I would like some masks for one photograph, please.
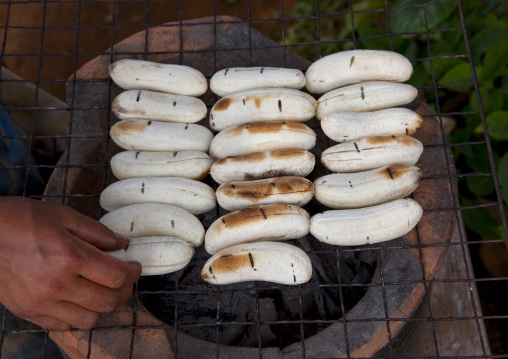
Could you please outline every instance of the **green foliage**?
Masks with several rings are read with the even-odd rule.
[[[354,35],[351,19],[349,0],[318,0],[319,26],[320,30],[318,35],[315,0],[299,0],[288,17],[309,17],[286,22],[286,44],[314,42],[319,38],[324,44],[292,47],[293,51],[313,61],[328,54],[354,48],[352,39],[356,37],[356,48],[394,50],[411,59],[434,59],[413,62],[414,71],[409,83],[417,87],[430,86],[430,90],[420,90],[420,99],[426,102],[435,110],[436,99],[433,86],[459,86],[438,90],[439,106],[443,112],[479,112],[478,98],[474,86],[460,86],[474,84],[473,75],[468,59],[458,55],[467,55],[466,47],[457,4],[448,0],[432,0],[432,5],[424,6],[422,0],[397,0],[390,4],[389,12],[385,12],[385,0],[365,0],[353,2]],[[492,144],[492,149],[501,187],[502,199],[508,205],[508,106],[508,4],[505,0],[478,1],[474,0],[461,0],[486,121]],[[470,176],[458,180],[462,206],[472,206],[497,200],[488,151],[484,144],[452,147],[457,173],[483,173],[485,176]],[[503,238],[503,232],[498,222],[486,208],[463,210],[463,216],[468,229],[482,236],[492,238]],[[449,136],[449,142],[457,143],[482,141],[484,134],[482,122],[479,114],[456,116],[457,127]],[[459,30],[453,31],[431,31],[455,28]],[[330,16],[325,14],[339,14]]]

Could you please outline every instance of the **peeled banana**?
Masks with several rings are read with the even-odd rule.
[[[199,220],[189,212],[181,208],[166,204],[145,203],[130,205],[114,210],[104,216],[98,221],[113,231],[129,238],[137,237],[160,236],[174,236],[182,239],[194,247],[201,245],[203,241],[205,232],[203,226]]]
[[[184,241],[176,237],[141,237],[137,238],[131,238],[128,247],[124,249],[107,253],[125,262],[137,261],[141,263],[142,267],[142,276],[167,274],[183,268],[189,263],[194,254],[194,248]]]
[[[247,90],[229,95],[219,100],[212,108],[210,114],[210,127],[216,131],[220,131],[230,127],[253,122],[284,120],[295,121],[305,121],[314,117],[316,112],[317,104],[316,100],[311,96],[298,90],[279,88],[260,88],[262,89]]]
[[[300,89],[304,87],[306,81],[305,77],[301,71],[297,69],[280,68],[270,67],[237,67],[224,69],[214,74],[210,80],[210,89],[219,96],[223,97],[233,93],[250,89],[261,88],[285,88]]]
[[[340,52],[326,56],[313,63],[308,69],[306,73],[306,86],[309,92],[317,94],[322,94],[337,88],[357,83],[368,81],[405,82],[411,77],[413,70],[412,66],[409,60],[396,52],[376,50],[351,50]]]
[[[314,186],[310,181],[302,177],[289,176],[251,181],[233,182],[222,184],[217,190],[217,199],[220,206],[225,209],[231,211],[254,205],[271,204],[275,203],[302,206],[308,203],[314,195]]]
[[[371,112],[333,112],[321,119],[321,126],[326,136],[335,141],[340,142],[356,140],[365,137],[374,136],[397,135],[412,135],[417,132],[421,126],[423,121],[422,117],[415,112],[404,108],[392,108]]]
[[[312,129],[302,123],[290,121],[274,121],[272,122],[258,122],[235,126],[222,131],[215,136],[210,145],[210,155],[215,158],[223,158],[229,156],[234,156],[243,155],[256,152],[274,150],[291,149],[296,148],[309,150],[314,147],[316,142],[316,134]]]
[[[100,206],[109,212],[128,205],[140,203],[155,203],[168,204],[185,209],[195,215],[204,213],[213,209],[216,207],[216,196],[214,190],[209,186],[201,182],[189,179],[172,177],[143,177],[123,180],[112,184],[103,190],[100,196]]]
[[[207,89],[207,81],[203,74],[196,69],[183,65],[165,64],[147,61],[131,59],[124,59],[112,63],[109,67],[109,74],[114,82],[120,87],[127,90],[146,90],[191,96],[199,96],[205,93]]]
[[[366,112],[379,110],[407,104],[413,101],[416,97],[418,93],[416,88],[410,85],[397,83],[378,81],[380,82],[367,82],[348,86],[328,92],[318,99],[318,106],[316,116],[319,120],[333,112]]]
[[[203,126],[195,124],[171,123],[142,120],[124,120],[115,124],[111,127],[110,134],[114,142],[120,147],[127,150],[142,151],[200,151],[207,152],[210,144],[214,136],[210,130]]]
[[[227,284],[248,281],[265,281],[290,285],[298,285],[309,281],[312,276],[312,264],[307,254],[297,247],[285,243],[269,242],[258,242],[256,243],[240,244],[223,250],[215,254],[205,263],[201,273],[203,279],[208,282],[214,284]]]
[[[112,112],[120,119],[138,119],[153,120],[167,122],[192,123],[197,122],[205,117],[207,113],[207,108],[203,101],[194,97],[162,93],[143,90],[131,90],[123,92],[114,99],[112,105]]]
[[[335,245],[348,246],[371,244],[394,239],[404,235],[414,228],[422,217],[423,211],[420,205],[415,201],[411,199],[399,199],[394,201],[371,207],[357,209],[339,210],[327,211],[323,213],[317,214],[311,218],[310,232],[315,237],[322,242]]]
[[[114,175],[120,180],[137,177],[179,177],[199,180],[207,176],[211,167],[215,160],[204,152],[196,151],[151,152],[124,151],[113,156],[110,163],[111,169]]]
[[[327,149],[322,153],[321,160],[327,169],[334,172],[354,172],[365,171],[383,166],[388,166],[395,163],[413,165],[417,162],[423,150],[423,146],[421,142],[412,137],[404,135],[398,135],[396,136],[376,136],[363,138],[356,141],[349,141],[331,147]]]
[[[314,181],[315,195],[316,199],[323,204],[329,207],[339,209],[343,209],[367,207],[384,203],[407,196],[414,191],[417,187],[422,174],[421,170],[415,166],[400,164],[392,164],[392,165],[364,172],[331,174],[319,178]]]

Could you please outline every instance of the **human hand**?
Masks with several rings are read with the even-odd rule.
[[[141,275],[141,265],[137,262],[125,263],[103,252],[125,248],[128,244],[128,240],[115,234],[104,226],[67,206],[20,197],[2,197],[0,201],[0,301],[15,315],[51,330],[65,331],[73,327],[89,330],[98,322],[101,313],[110,312],[127,301],[132,293],[132,286]]]

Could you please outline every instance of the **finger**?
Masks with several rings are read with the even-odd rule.
[[[112,289],[117,289],[132,285],[138,280],[141,274],[141,264],[138,262],[125,262],[118,259],[91,246],[82,246],[82,262],[79,267],[79,274],[83,277],[93,282]]]
[[[127,301],[132,294],[132,284],[116,290],[99,285],[84,278],[79,278],[69,286],[67,294],[63,295],[63,300],[76,304],[84,308],[95,312],[104,313],[112,312]]]
[[[73,303],[68,302],[64,301],[60,301],[51,305],[48,309],[49,314],[56,319],[68,324],[72,327],[87,330],[94,328],[100,318],[100,313],[88,310]]]
[[[62,222],[66,229],[70,231],[72,234],[86,242],[102,250],[107,251],[117,250],[125,248],[128,244],[128,240],[125,236],[115,233],[100,223],[80,213],[69,207],[63,206],[59,210]]]
[[[42,327],[42,328],[61,332],[68,331],[71,329],[71,325],[53,317],[47,316],[36,316],[38,317],[28,318],[23,318],[33,323]]]

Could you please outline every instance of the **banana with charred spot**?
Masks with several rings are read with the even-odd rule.
[[[314,147],[316,142],[316,133],[310,128],[302,123],[290,121],[275,121],[271,122],[258,122],[235,126],[222,131],[215,136],[211,142],[210,147],[210,155],[215,158],[223,158],[229,156],[237,156],[262,151],[289,149],[295,148],[308,150]]]
[[[120,119],[140,119],[161,121],[166,122],[195,123],[204,118],[207,112],[207,108],[203,101],[194,97],[162,93],[143,90],[132,90],[123,92],[114,99],[112,105],[112,112]]]
[[[208,282],[214,284],[227,284],[248,281],[266,281],[276,283],[291,285],[298,285],[309,281],[312,276],[312,264],[307,254],[296,246],[283,243],[271,242],[259,242],[255,243],[241,244],[226,249],[214,255],[205,263],[201,273],[203,279]]]
[[[296,69],[268,67],[238,67],[224,69],[214,74],[210,80],[210,89],[219,96],[223,97],[230,94],[250,89],[263,88],[285,88],[300,89],[304,87],[306,82],[306,78],[300,70]]]
[[[183,268],[189,263],[194,254],[194,248],[180,238],[174,237],[142,237],[138,238],[131,238],[127,248],[118,251],[108,252],[111,256],[126,262],[136,261],[141,263],[142,267],[142,276],[167,274]]]
[[[392,165],[364,172],[331,174],[319,178],[314,181],[315,195],[316,199],[323,204],[329,207],[339,209],[359,208],[376,205],[384,203],[407,196],[415,190],[419,183],[422,173],[418,167],[414,166],[399,164],[392,164]]]
[[[335,172],[356,172],[365,171],[396,163],[402,164],[415,165],[423,151],[423,146],[421,142],[412,137],[403,135],[395,136],[376,136],[363,138],[357,141],[349,141],[331,147],[322,152],[321,161],[328,170]]]
[[[333,112],[366,112],[379,110],[404,105],[413,101],[417,96],[418,92],[416,88],[410,85],[397,83],[385,82],[367,82],[359,84],[351,85],[328,92],[318,99],[318,106],[316,116],[319,119]]]
[[[168,177],[142,177],[123,180],[112,184],[103,190],[100,196],[100,206],[109,212],[128,205],[142,203],[154,203],[169,204],[184,209],[195,215],[204,213],[213,209],[216,207],[216,196],[214,190],[209,186],[201,182],[184,178]]]
[[[120,87],[127,90],[146,90],[176,94],[190,96],[199,96],[205,93],[207,89],[207,80],[201,72],[193,68],[183,65],[165,64],[147,61],[131,59],[124,59],[112,63],[108,68],[109,74],[114,82]]]
[[[308,69],[306,73],[306,86],[309,92],[317,94],[322,94],[337,88],[357,83],[368,81],[406,82],[411,77],[413,70],[412,66],[409,60],[396,52],[376,50],[351,50],[340,52],[323,57],[312,64]]]
[[[404,108],[391,108],[378,111],[370,112],[333,112],[321,119],[321,126],[326,136],[335,141],[342,142],[356,140],[360,138],[371,136],[400,135],[412,135],[417,132],[421,126],[423,121],[422,117],[415,112]]]
[[[124,120],[114,124],[111,128],[110,133],[111,137],[116,144],[123,149],[138,151],[162,151],[166,152],[173,151],[200,151],[207,152],[214,136],[210,130],[203,126],[195,124],[171,123],[142,120]]]
[[[315,157],[311,152],[301,149],[286,149],[251,153],[246,155],[232,156],[220,159],[211,166],[210,173],[213,179],[220,184],[239,181],[247,181],[282,176],[298,176],[305,177],[314,169],[315,163]]]
[[[299,238],[309,234],[309,214],[302,208],[290,205],[280,204],[272,204],[270,205],[259,205],[246,208],[231,212],[217,219],[208,229],[205,236],[205,249],[211,254],[231,246],[242,243],[267,240],[283,240]]]
[[[301,122],[306,121],[314,117],[316,112],[317,104],[316,100],[310,95],[294,89],[272,88],[264,88],[260,89],[248,90],[229,95],[219,100],[212,108],[210,114],[210,127],[217,131],[241,124],[265,121],[275,121],[282,120],[297,121]]]
[[[179,177],[200,180],[206,176],[215,160],[206,153],[199,151],[149,152],[124,151],[113,156],[110,163],[111,169],[116,178],[121,180],[129,178],[142,177]]]
[[[411,199],[399,199],[394,201],[371,207],[357,209],[339,210],[327,211],[323,213],[317,214],[311,218],[310,232],[315,237],[322,242],[335,245],[350,246],[376,243],[391,240],[404,235],[414,228],[422,217],[423,211],[419,203]]]
[[[121,234],[129,238],[137,237],[160,236],[174,236],[182,239],[194,247],[201,245],[203,241],[205,232],[202,224],[196,217],[187,211],[178,207],[166,204],[145,203],[130,205],[117,209],[104,216],[98,221],[116,233]]]
[[[223,183],[217,190],[216,194],[219,205],[226,210],[232,211],[249,206],[255,205],[276,204],[274,203],[302,206],[308,203],[312,198],[314,194],[314,186],[310,181],[302,177],[290,176],[250,181]]]

